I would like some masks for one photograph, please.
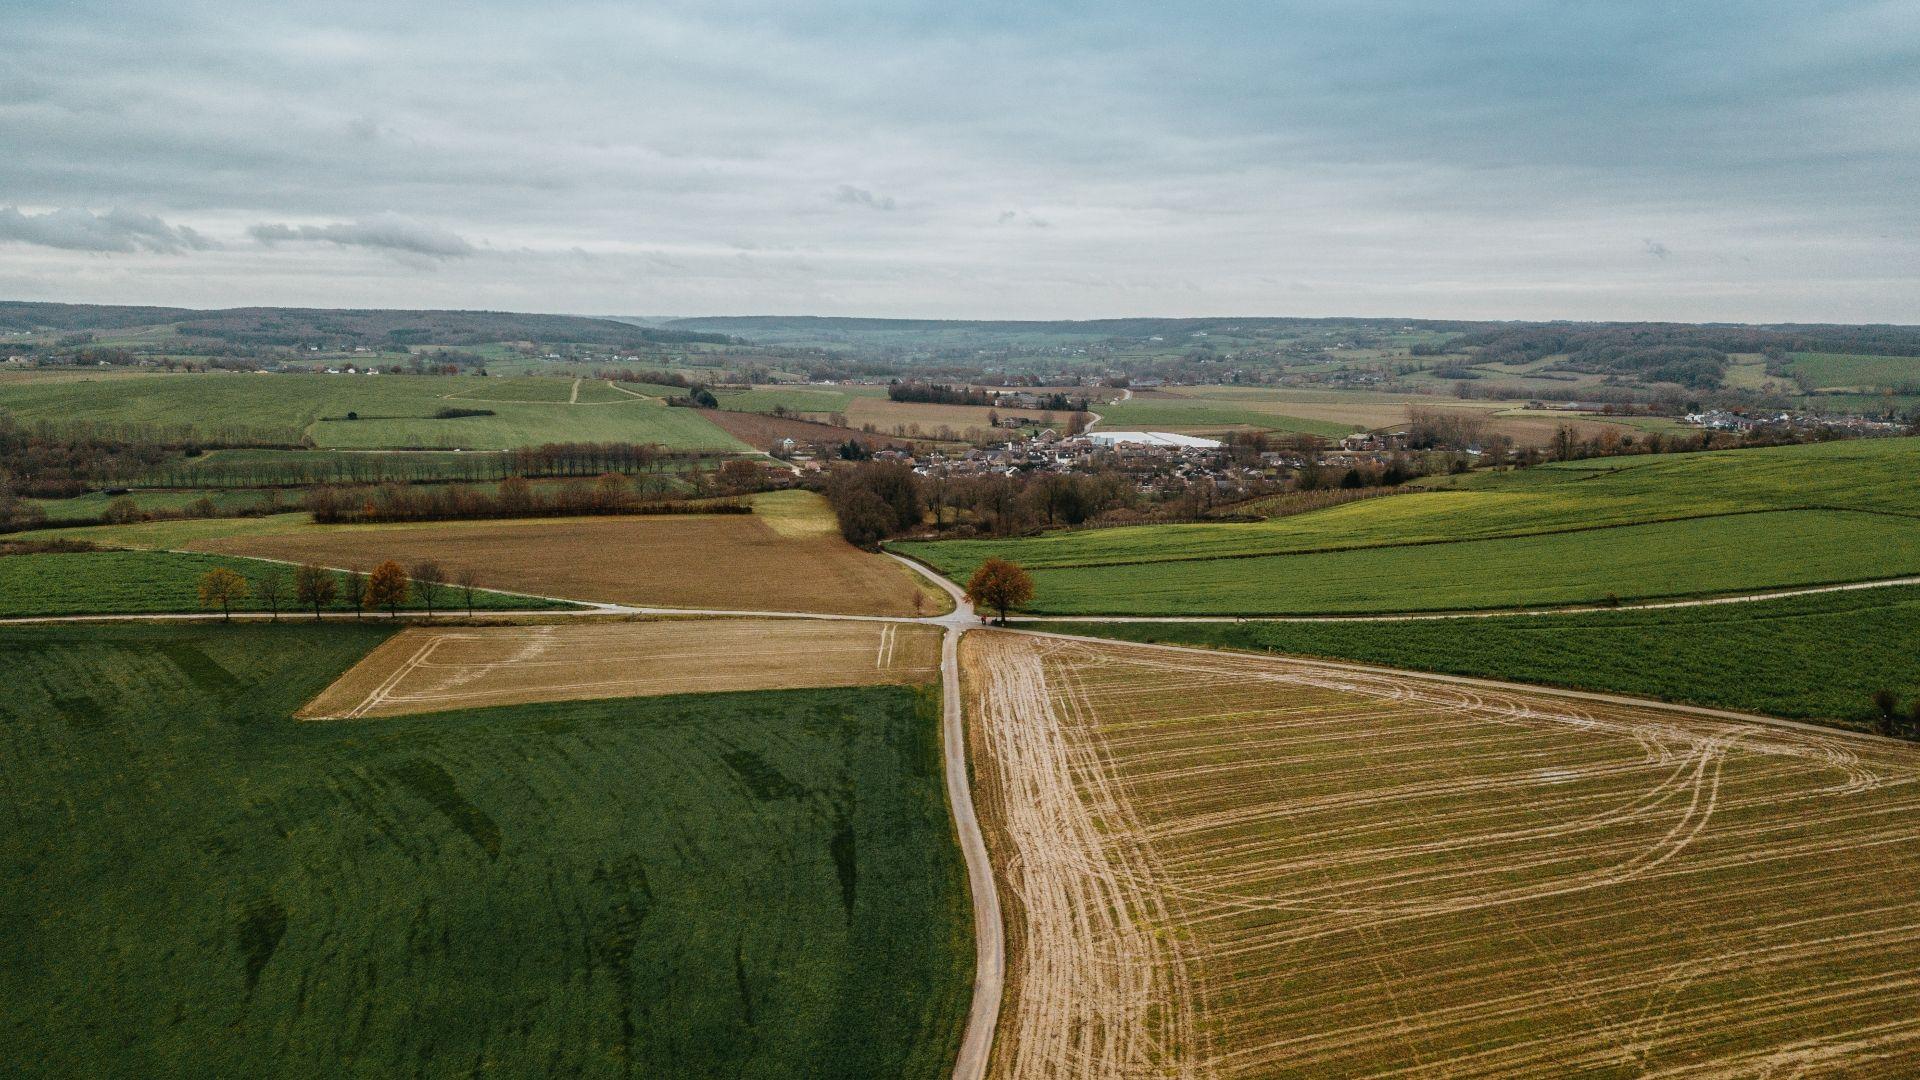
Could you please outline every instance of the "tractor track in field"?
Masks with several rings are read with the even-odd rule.
[[[1212,1075],[1215,1037],[1203,1013],[1216,991],[1196,969],[1195,947],[1173,932],[1172,905],[1208,900],[1138,837],[1152,833],[1110,780],[1093,784],[1090,803],[1060,781],[1070,775],[1100,778],[1105,767],[1098,751],[1044,733],[1091,707],[1073,686],[1051,703],[1043,675],[995,676],[962,670],[961,637],[981,624],[956,585],[909,557],[888,553],[953,596],[956,608],[945,616],[913,617],[609,604],[577,608],[480,613],[473,621],[663,617],[756,618],[922,624],[942,627],[943,752],[948,798],[973,903],[976,956],[973,994],[953,1075],[968,1080],[994,1075],[1085,1075],[1140,1072],[1187,1077]],[[1293,896],[1291,908],[1324,920],[1394,920],[1516,904],[1650,875],[1687,851],[1715,813],[1720,768],[1742,734],[1673,759],[1665,787],[1562,830],[1595,829],[1679,801],[1684,810],[1659,845],[1627,851],[1577,881],[1417,903],[1370,903],[1335,894]],[[1310,673],[1319,684],[1342,685],[1393,679],[1397,696],[1530,717],[1510,696],[1608,704],[1821,736],[1837,747],[1862,739],[1876,745],[1903,745],[1876,736],[1756,715],[1631,698],[1330,661],[1262,658]],[[1046,937],[1020,926],[1014,1000],[1009,998],[1008,933],[996,871],[974,806],[966,706],[969,692],[980,695],[974,738],[1012,733],[1021,769],[1039,780],[1022,785],[1020,799],[994,808],[1017,816],[1022,837],[1039,837],[1015,856],[1019,868],[1045,868],[1011,897],[1022,920],[1045,917]],[[1007,637],[1112,646],[1117,643],[1046,632],[1044,623],[1312,621],[1385,621],[1719,605],[1920,583],[1920,576],[1880,580],[1640,605],[1352,616],[1200,617],[1096,616],[1025,617]],[[1127,643],[1126,648],[1165,657],[1168,671],[1204,669],[1202,658],[1247,660],[1207,649]],[[221,618],[217,613],[8,617],[3,624]],[[1830,1041],[1809,1040],[1805,1047],[1782,1047],[1754,1065],[1770,1067],[1822,1061],[1841,1051]],[[1902,1047],[1920,1036],[1897,1024],[1884,1031],[1857,1033],[1860,1045]],[[1518,828],[1486,842],[1522,844],[1546,834]],[[874,663],[887,663],[895,645],[883,632]],[[1025,1013],[1025,996],[1037,993],[1043,1004]],[[1844,773],[1845,749],[1827,755]],[[248,611],[232,618],[255,621],[272,616]],[[1230,909],[1249,901],[1215,894]]]

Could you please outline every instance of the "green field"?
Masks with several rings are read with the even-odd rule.
[[[1339,438],[1362,429],[1359,425],[1292,416],[1248,408],[1231,400],[1190,399],[1181,401],[1143,400],[1135,399],[1098,407],[1104,430],[1215,430],[1238,427]]]
[[[1034,571],[1038,588],[1032,611],[1049,613],[1238,614],[1423,610],[1597,602],[1612,594],[1625,598],[1691,595],[1900,575],[1920,570],[1920,439],[1885,439],[1712,453],[1608,458],[1457,478],[1440,490],[1363,501],[1264,522],[1149,526],[1051,533],[1025,539],[902,544],[898,547],[961,581],[986,557],[1010,558]]]
[[[505,449],[548,442],[613,441],[656,443],[677,450],[746,450],[744,446],[692,410],[667,408],[659,399],[635,397],[601,385],[590,401],[583,389],[583,404],[567,404],[572,379],[504,380],[507,388],[496,391],[490,378],[474,376],[437,377],[211,373],[0,384],[0,406],[23,420],[134,426],[191,434],[207,441],[263,441],[341,449],[424,448]],[[434,414],[446,408],[485,408],[495,415],[436,419]],[[467,394],[541,395],[530,401],[473,399]]]
[[[1920,573],[1920,521],[1846,512],[1785,511],[1574,532],[1448,543],[1374,547],[1283,555],[1048,569],[1035,572],[1036,596],[1028,610],[1050,614],[1134,613],[1147,615],[1356,613],[1459,610],[1594,603],[1610,598],[1679,597],[1723,594],[1763,587],[1813,585]]]
[[[716,394],[722,408],[737,411],[771,413],[778,407],[794,413],[838,413],[846,410],[855,396],[885,397],[884,388],[849,387],[843,388],[762,388]],[[854,393],[871,389],[874,393]]]
[[[352,723],[295,723],[289,714],[385,635],[372,625],[198,626],[0,629],[0,659],[8,672],[0,787],[8,792],[0,897],[0,1052],[16,1076],[940,1076],[951,1060],[968,998],[973,957],[964,877],[942,796],[936,696],[900,687],[698,695],[501,708]]]
[[[291,567],[255,559],[164,551],[107,551],[7,555],[0,558],[0,617],[93,614],[178,613],[202,611],[196,593],[200,577],[218,566],[237,571],[255,585],[266,575],[277,572],[283,577],[282,614],[302,612],[292,594]],[[477,590],[474,603],[476,610],[557,609],[579,605]],[[465,597],[452,588],[444,588],[435,604],[438,611],[465,610]],[[265,611],[254,587],[235,611]],[[330,610],[353,610],[342,594]],[[411,595],[403,610],[416,610],[425,606]]]
[[[195,518],[161,520],[120,525],[76,526],[38,529],[0,536],[0,540],[33,542],[72,541],[91,543],[107,547],[142,549],[178,549],[194,541],[254,533],[282,532],[311,522],[311,516],[302,510],[280,514],[250,517],[201,519]]]
[[[1892,689],[1908,702],[1920,695],[1920,595],[1920,588],[1906,586],[1702,607],[1399,622],[1269,623],[1065,624],[1046,629],[1135,641],[1194,645],[1352,660],[1395,667],[1618,693],[1860,727],[1874,718],[1870,697],[1878,688]]]
[[[278,499],[281,505],[298,505],[302,492],[272,489],[214,488],[202,490],[135,491],[125,497],[141,511],[149,513],[176,513],[186,511],[204,497],[212,503],[217,513],[231,514],[260,507],[272,499]],[[30,500],[45,512],[49,522],[99,519],[119,497],[96,492],[71,498]]]
[[[1920,388],[1920,357],[1803,352],[1792,354],[1791,370],[1810,379],[1816,387],[1882,387],[1914,389]]]

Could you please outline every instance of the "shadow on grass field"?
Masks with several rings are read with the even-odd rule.
[[[936,697],[905,687],[716,694],[503,708],[364,722],[296,723],[289,714],[387,634],[378,626],[165,626],[0,629],[8,692],[0,708],[0,788],[9,793],[0,838],[0,1001],[0,1053],[16,1076],[440,1074],[630,1076],[940,1075],[952,1057],[966,1005],[972,956],[964,882],[942,797]]]

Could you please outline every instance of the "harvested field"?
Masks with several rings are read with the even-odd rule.
[[[803,445],[828,442],[843,443],[849,440],[872,442],[876,436],[855,429],[817,422],[774,416],[762,413],[722,410],[701,410],[701,415],[736,439],[757,449],[769,450],[782,439],[790,438]]]
[[[998,1076],[1912,1076],[1920,1069],[1920,856],[1911,827],[1920,808],[1920,749],[1763,724],[1315,664],[981,632],[962,643],[978,794],[1009,914],[1009,984],[992,1071]]]
[[[989,407],[893,401],[883,397],[859,397],[852,400],[845,411],[849,426],[859,427],[872,426],[882,435],[904,434],[931,438],[940,437],[943,431],[962,439],[993,437],[997,431],[988,421],[989,413],[996,413],[1003,418],[1024,417],[1038,421],[1046,414],[1047,410],[1007,408],[997,410]],[[1055,423],[1064,425],[1069,414],[1063,411],[1054,411]]]
[[[433,558],[451,571],[473,568],[486,587],[570,599],[649,606],[797,611],[812,613],[898,615],[932,614],[948,607],[943,596],[895,561],[851,547],[841,539],[823,500],[811,493],[796,491],[756,497],[753,515],[687,515],[445,522],[358,526],[300,526],[281,532],[209,538],[190,544],[195,550],[266,557],[366,570],[389,558],[406,564]]]
[[[307,719],[345,719],[542,702],[706,692],[921,683],[937,678],[940,632],[934,627],[892,623],[735,619],[674,620],[670,621],[526,626],[410,628],[377,647],[299,713]]]
[[[1199,386],[1136,392],[1132,400],[1101,410],[1111,428],[1141,427],[1202,433],[1241,429],[1261,429],[1335,435],[1358,429],[1379,429],[1407,425],[1414,409],[1478,415],[1486,421],[1488,433],[1508,436],[1521,447],[1545,447],[1562,425],[1572,427],[1583,440],[1609,432],[1633,435],[1632,427],[1579,413],[1528,411],[1504,402],[1396,395],[1332,395],[1321,392]]]

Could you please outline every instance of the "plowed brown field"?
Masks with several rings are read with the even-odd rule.
[[[416,560],[435,559],[450,571],[473,568],[486,587],[567,599],[648,606],[885,615],[932,614],[947,607],[944,597],[894,560],[857,549],[841,539],[823,500],[809,492],[793,491],[757,497],[753,515],[687,515],[446,522],[369,526],[296,526],[285,532],[223,537],[190,543],[192,549],[367,570],[389,558],[410,566]]]
[[[931,682],[938,676],[940,630],[930,626],[881,622],[731,619],[677,619],[666,621],[524,626],[409,628],[376,648],[300,712],[308,719],[344,719],[536,702],[720,691]]]
[[[1647,1076],[1920,1076],[1920,750],[1798,730],[1289,661],[979,632],[962,643],[979,798],[1009,917],[1008,989],[992,1070],[997,1076],[1470,1077]]]

